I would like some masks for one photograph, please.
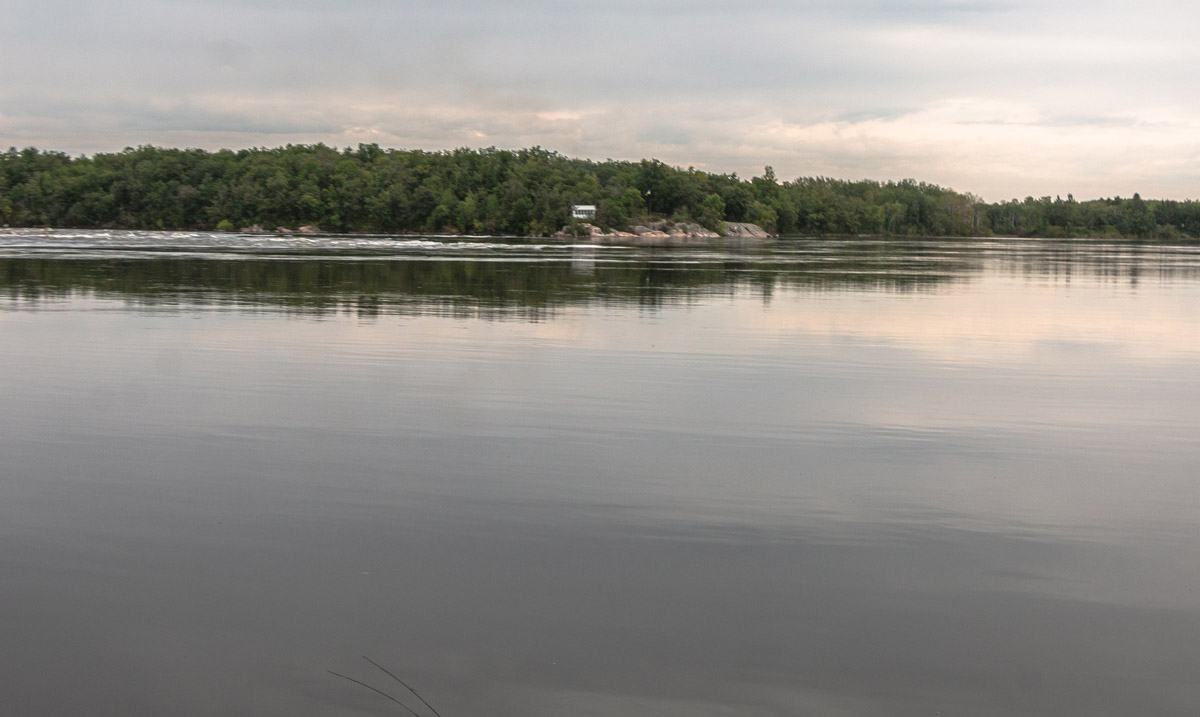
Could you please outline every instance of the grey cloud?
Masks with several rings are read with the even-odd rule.
[[[880,107],[846,112],[836,116],[835,121],[846,123],[855,123],[872,120],[893,120],[912,114],[921,108],[915,106],[905,107]]]
[[[1029,3],[1011,2],[1002,2],[991,0],[852,0],[841,4],[848,11],[854,11],[859,18],[864,16],[876,22],[886,23],[895,21],[938,22],[964,21],[979,18],[993,20],[998,16],[1012,14],[1028,7]]]
[[[236,70],[241,70],[245,69],[253,54],[253,50],[248,44],[235,40],[223,39],[209,42],[205,46],[205,53],[212,64],[221,67],[225,67]]]
[[[682,147],[693,145],[695,141],[695,134],[676,125],[654,125],[644,128],[635,136],[638,141],[654,145],[671,145]]]
[[[787,153],[786,139],[761,140],[746,133],[772,121],[797,128],[830,121],[854,127],[871,122],[898,122],[951,100],[1029,109],[996,116],[1005,122],[1028,115],[1045,119],[1025,123],[1048,130],[1076,126],[1115,131],[1151,123],[1150,109],[1165,106],[1200,123],[1200,102],[1181,92],[1199,55],[1186,36],[1199,12],[1181,4],[1152,1],[1135,11],[1108,1],[1041,3],[989,0],[752,0],[735,4],[713,0],[528,0],[516,4],[477,0],[345,0],[113,0],[108,2],[0,0],[8,22],[0,26],[0,64],[8,70],[0,88],[0,141],[29,136],[59,147],[78,147],[108,136],[133,144],[194,136],[200,142],[305,137],[325,141],[367,139],[437,148],[466,144],[538,144],[594,156],[633,157],[667,150],[677,162],[742,173],[765,164],[879,176],[894,171],[925,178],[919,152],[879,139],[850,153],[845,146],[806,146],[774,161],[769,152]],[[989,132],[986,109],[958,119]],[[574,120],[544,121],[546,112],[580,117]]]
[[[1065,128],[1085,127],[1102,128],[1122,128],[1133,127],[1142,123],[1137,118],[1130,116],[1100,115],[1054,115],[1027,122],[1015,122],[998,119],[992,120],[978,120],[971,122],[962,122],[966,124],[1003,124],[1019,126]]]
[[[123,108],[122,116],[147,128],[161,128],[174,131],[185,130],[203,132],[237,132],[270,135],[303,133],[328,134],[339,131],[341,126],[322,117],[273,116],[265,117],[257,114],[210,110],[185,103],[168,108],[157,108],[131,107]]]

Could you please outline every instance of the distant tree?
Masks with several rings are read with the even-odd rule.
[[[710,193],[701,204],[699,214],[696,218],[700,224],[709,229],[718,232],[722,231],[725,213],[725,205],[720,196],[715,193]]]
[[[130,228],[207,228],[256,224],[268,227],[316,224],[333,231],[444,231],[527,234],[551,232],[567,223],[572,203],[597,203],[597,221],[607,227],[622,227],[647,216],[697,221],[715,228],[722,221],[754,221],[782,233],[827,234],[908,234],[1061,236],[1200,237],[1200,203],[1146,200],[1139,195],[1084,201],[1047,196],[987,204],[973,196],[910,179],[893,182],[804,177],[780,184],[771,166],[754,179],[669,166],[658,160],[594,162],[568,158],[540,147],[515,151],[492,148],[438,152],[386,149],[370,143],[340,150],[320,144],[211,152],[145,146],[74,158],[63,153],[11,148],[0,154],[0,224]]]

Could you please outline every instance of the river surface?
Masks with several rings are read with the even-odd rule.
[[[462,238],[264,237],[213,234],[4,230],[0,234],[0,690],[5,715],[335,716],[409,714],[364,682],[427,716],[431,712],[364,654],[412,686],[445,717],[1189,715],[1200,706],[1200,246],[1095,241],[795,239],[641,247]]]

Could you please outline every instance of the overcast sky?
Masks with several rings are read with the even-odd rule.
[[[1192,0],[842,0],[835,2],[796,0],[343,0],[0,0],[0,145],[92,153],[141,144],[217,148],[323,142],[340,147],[368,141],[399,148],[520,147],[539,145],[571,156],[622,159],[658,158],[670,164],[753,177],[771,164],[781,179],[818,175],[852,179],[916,179],[978,194],[989,200],[1073,193],[1079,199],[1113,195],[1200,199],[1200,41],[1200,5]]]

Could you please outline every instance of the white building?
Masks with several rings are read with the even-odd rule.
[[[577,219],[594,219],[596,214],[596,205],[572,205],[572,218]]]

